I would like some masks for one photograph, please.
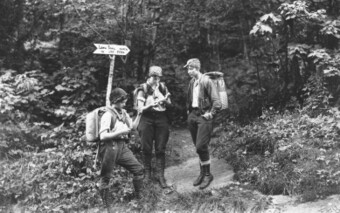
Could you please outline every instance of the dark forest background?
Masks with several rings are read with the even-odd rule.
[[[287,181],[268,183],[258,175],[255,179],[247,171],[250,165],[243,165],[247,160],[245,150],[262,159],[272,154],[272,166],[277,167],[276,161],[282,161],[284,165],[295,165],[297,159],[311,155],[294,147],[295,141],[315,146],[315,138],[322,140],[316,149],[315,162],[320,162],[319,155],[339,158],[335,151],[339,149],[338,138],[340,114],[338,110],[340,103],[340,54],[339,50],[340,28],[340,2],[332,0],[212,0],[208,1],[192,0],[60,0],[0,0],[0,158],[12,163],[1,165],[4,172],[0,180],[4,185],[0,187],[0,196],[7,204],[23,200],[28,204],[34,204],[38,209],[58,198],[65,198],[63,208],[76,208],[70,204],[82,200],[79,204],[85,206],[97,202],[94,179],[97,171],[92,168],[94,157],[94,146],[86,143],[83,138],[84,128],[84,118],[87,112],[104,105],[110,61],[107,55],[94,55],[95,43],[127,45],[131,51],[127,56],[116,56],[113,86],[123,88],[131,95],[127,108],[132,113],[132,91],[137,85],[145,81],[150,65],[162,66],[164,75],[162,79],[167,85],[172,95],[173,105],[170,110],[171,121],[174,127],[183,125],[186,119],[185,94],[189,79],[187,72],[183,67],[189,58],[200,58],[203,71],[223,71],[228,90],[230,108],[221,115],[220,138],[215,144],[221,155],[232,163],[236,170],[245,172],[237,175],[238,180],[251,183],[263,192],[281,194],[307,193],[307,197],[318,198],[318,194],[313,186],[321,180],[327,182],[319,187],[327,187],[331,179],[330,188],[339,185],[339,162],[324,163],[328,159],[323,158],[323,175],[308,180],[308,174],[316,174],[317,168],[297,177],[294,168],[287,168]],[[124,184],[116,196],[125,197]],[[138,142],[131,145],[138,151]],[[46,193],[52,189],[59,189],[54,193]],[[240,152],[230,153],[233,147]],[[322,194],[333,194],[326,189]],[[277,149],[285,153],[274,154]],[[234,141],[230,145],[224,141]],[[274,174],[268,172],[267,178]],[[324,150],[330,150],[326,156]]]

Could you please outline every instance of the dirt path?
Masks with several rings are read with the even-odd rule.
[[[165,175],[169,183],[173,184],[174,187],[178,193],[185,193],[200,190],[192,185],[193,180],[197,177],[199,171],[198,166],[198,158],[189,132],[186,128],[172,129],[168,147],[167,166]],[[325,199],[313,202],[301,203],[298,202],[296,197],[283,196],[279,195],[280,196],[270,196],[272,201],[269,207],[264,213],[340,213],[340,195],[331,196]],[[205,190],[216,189],[233,183],[232,177],[234,175],[232,167],[227,164],[224,160],[212,158],[211,169],[214,176],[214,180],[211,185]]]
[[[180,129],[176,129],[171,131],[171,135],[169,140],[167,162],[168,160],[168,167],[166,168],[165,175],[169,183],[173,185],[177,192],[184,193],[199,190],[198,187],[194,187],[191,183],[195,180],[199,173],[198,155],[197,155],[189,132],[185,127]],[[214,179],[210,186],[206,189],[215,188],[219,188],[227,185],[233,183],[232,178],[234,174],[231,166],[228,165],[225,161],[221,159],[217,159],[212,157],[211,162],[211,172],[214,176]]]
[[[192,183],[199,173],[198,162],[198,158],[188,130],[185,128],[180,128],[172,129],[167,149],[167,167],[165,173],[165,175],[169,183],[173,184],[176,191],[180,194],[184,194],[191,192],[199,191],[198,187],[194,187]],[[315,202],[301,203],[297,202],[297,198],[286,196],[270,196],[272,199],[271,203],[268,209],[263,212],[268,213],[340,213],[340,195],[334,195],[323,200],[319,200]],[[231,166],[221,159],[212,158],[211,169],[214,176],[214,180],[208,188],[203,191],[216,191],[211,189],[217,189],[232,184],[233,182],[232,178],[234,174]],[[229,191],[233,194],[225,199],[231,199],[234,197],[247,196],[253,194],[258,194],[255,196],[249,196],[254,199],[249,200],[248,207],[251,202],[255,203],[260,199],[266,196],[256,191],[249,191],[245,193],[245,191],[241,189],[239,191],[235,190]],[[107,211],[101,206],[77,212],[98,213]],[[7,212],[12,212],[19,213],[24,211],[24,208],[19,205],[15,205]],[[127,212],[131,207],[119,204],[117,212]],[[168,205],[168,209],[164,209],[160,206],[158,212],[175,212]],[[170,198],[163,195],[158,205],[163,205]],[[252,212],[251,208],[247,208],[242,212]],[[217,195],[211,194],[211,196],[219,196],[217,193]],[[172,195],[174,196],[178,193],[174,193]]]

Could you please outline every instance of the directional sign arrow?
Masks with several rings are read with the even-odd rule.
[[[127,55],[130,51],[130,50],[127,46],[123,45],[109,44],[93,44],[95,45],[97,49],[92,53],[96,54],[100,54],[117,55]]]

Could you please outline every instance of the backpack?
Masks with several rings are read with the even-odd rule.
[[[85,119],[86,124],[85,129],[85,137],[87,142],[99,142],[100,140],[99,132],[100,128],[100,124],[102,115],[107,111],[111,113],[113,121],[112,120],[112,125],[115,124],[117,117],[115,113],[110,109],[106,107],[99,107],[90,112],[86,115],[86,121]]]
[[[221,72],[215,71],[211,71],[213,72],[204,73],[204,75],[208,76],[212,81],[216,87],[218,92],[219,98],[221,102],[222,105],[221,110],[227,109],[228,107],[228,97],[226,89],[226,85],[223,76],[224,74]]]
[[[146,100],[148,91],[148,85],[145,83],[142,84],[133,91],[133,108],[134,110],[138,110],[138,103],[137,96],[139,91],[142,90],[144,93],[144,97]],[[160,82],[160,84],[159,89],[162,94],[165,95],[166,91],[166,87],[164,83],[165,82]]]

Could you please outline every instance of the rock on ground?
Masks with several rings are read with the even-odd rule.
[[[336,195],[330,196],[325,199],[321,200],[318,200],[314,202],[298,203],[296,197],[292,197],[279,195],[277,196],[271,196],[272,198],[272,204],[268,210],[267,209],[266,213],[340,213],[340,195]]]

